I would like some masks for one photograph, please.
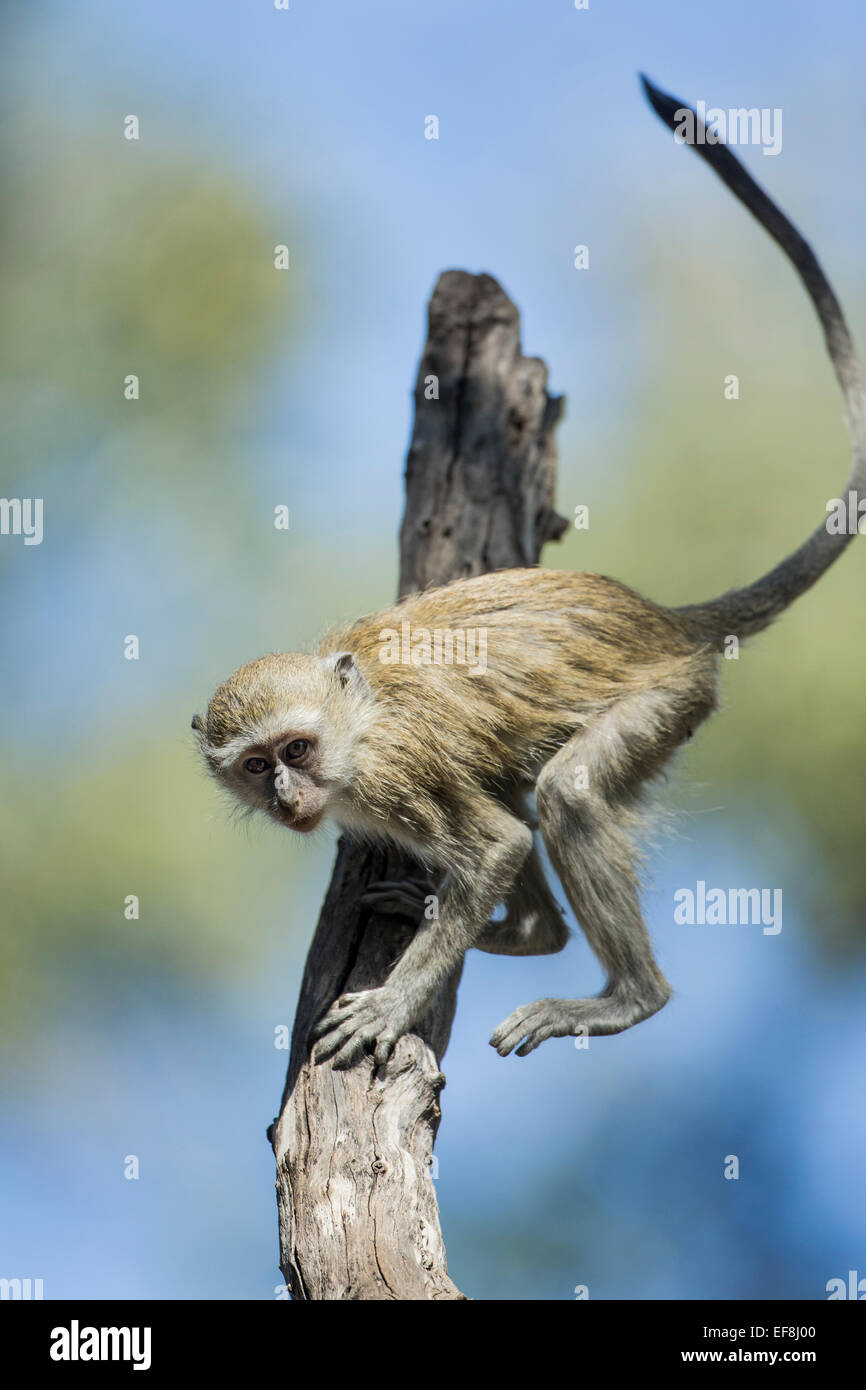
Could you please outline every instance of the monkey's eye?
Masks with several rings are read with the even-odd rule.
[[[253,757],[246,760],[244,764],[245,770],[253,774],[259,775],[265,772],[269,769],[269,764],[266,759],[259,757]]]
[[[287,746],[284,752],[284,756],[287,761],[297,760],[305,754],[309,746],[309,741],[302,739],[296,739]]]

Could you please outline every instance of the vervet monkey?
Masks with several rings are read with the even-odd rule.
[[[419,1021],[468,947],[518,956],[560,951],[568,934],[534,847],[525,798],[535,788],[538,828],[571,907],[608,978],[596,998],[542,1000],[517,1009],[494,1032],[490,1041],[500,1054],[526,1055],[551,1036],[615,1034],[657,1013],[672,993],[655,960],[639,905],[636,860],[630,837],[644,787],[716,707],[720,649],[728,636],[744,639],[762,631],[821,576],[852,539],[822,526],[763,579],[711,601],[670,609],[643,598],[619,582],[593,574],[518,568],[465,579],[411,597],[324,639],[316,654],[269,655],[244,666],[216,690],[205,715],[193,719],[206,762],[220,784],[282,826],[307,834],[328,815],[353,837],[402,846],[430,871],[445,875],[437,920],[424,920],[382,987],[345,995],[316,1023],[316,1058],[349,1067],[371,1048],[376,1066],[385,1063],[396,1041]],[[811,249],[727,147],[707,141],[694,147],[789,256],[815,305],[847,406],[854,461],[847,488],[859,502],[866,494],[866,381],[841,309]],[[485,662],[450,664],[436,657],[430,634],[486,634]],[[686,107],[643,82],[653,108],[673,130]],[[410,634],[409,661],[384,659],[393,632]],[[398,890],[385,885],[379,901]],[[491,915],[504,902],[501,921]]]

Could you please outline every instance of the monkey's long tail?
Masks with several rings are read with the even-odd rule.
[[[854,493],[858,502],[866,496],[866,377],[840,305],[812,249],[789,220],[739,162],[726,144],[703,141],[692,146],[781,247],[796,269],[814,305],[824,332],[827,349],[846,402],[854,462],[842,498],[847,505],[849,493]],[[831,534],[825,522],[797,549],[771,571],[747,587],[728,592],[710,602],[678,608],[677,613],[694,621],[698,631],[715,641],[730,633],[745,637],[764,629],[801,594],[810,588],[845,549],[857,530],[846,527],[842,534]],[[653,109],[667,126],[676,131],[692,108],[656,88],[641,74],[644,91]],[[707,129],[692,110],[695,132]]]

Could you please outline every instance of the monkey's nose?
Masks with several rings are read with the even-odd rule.
[[[302,798],[298,789],[290,784],[282,783],[278,779],[275,785],[276,796],[280,805],[291,813],[296,814],[300,808]]]

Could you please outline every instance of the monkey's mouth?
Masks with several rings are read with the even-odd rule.
[[[324,812],[320,811],[306,816],[292,816],[287,812],[283,812],[280,817],[282,823],[288,828],[301,833],[309,833],[317,827],[323,818]]]

